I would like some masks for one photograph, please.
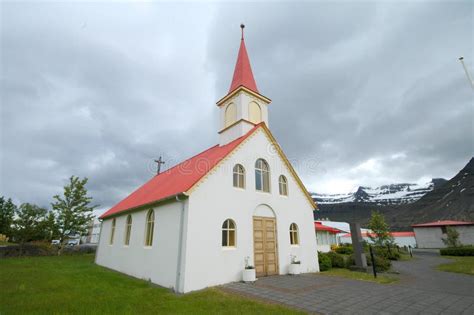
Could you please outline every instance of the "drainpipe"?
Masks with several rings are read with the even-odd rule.
[[[175,291],[179,293],[181,288],[181,283],[183,264],[182,260],[183,252],[182,254],[183,249],[184,231],[184,227],[185,205],[185,200],[183,199],[179,199],[179,195],[176,195],[176,201],[181,203],[181,212],[180,217],[179,236],[178,249],[177,266],[175,290]]]
[[[99,253],[100,243],[101,236],[102,232],[103,224],[103,219],[100,219],[99,217],[98,221],[100,222],[100,230],[99,237],[96,249],[95,257],[94,261],[97,265],[97,258]]]

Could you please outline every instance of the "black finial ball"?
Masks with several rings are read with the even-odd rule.
[[[244,26],[246,25],[242,24],[240,26],[242,29],[246,27]]]

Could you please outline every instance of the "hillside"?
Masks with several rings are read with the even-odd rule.
[[[439,185],[432,190],[428,192],[415,202],[402,204],[382,204],[371,202],[358,202],[354,201],[350,202],[329,204],[327,203],[319,203],[320,211],[315,212],[315,218],[328,218],[335,221],[349,221],[354,220],[366,224],[373,210],[377,210],[383,213],[386,217],[387,221],[394,230],[409,230],[412,224],[445,219],[464,220],[474,220],[474,157],[469,162],[458,174],[448,181]]]

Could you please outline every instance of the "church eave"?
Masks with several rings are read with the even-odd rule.
[[[102,220],[104,219],[108,219],[119,216],[142,210],[144,210],[163,205],[168,203],[177,201],[176,198],[178,197],[187,199],[189,196],[186,192],[182,192],[180,193],[171,195],[161,199],[148,203],[117,212],[118,213],[112,213],[108,215],[104,215],[107,213],[105,213],[98,218]]]
[[[231,98],[240,91],[243,91],[248,93],[255,97],[256,97],[269,104],[271,103],[271,99],[268,98],[245,87],[246,86],[241,85],[216,102],[217,106],[219,107],[224,104],[227,100]]]

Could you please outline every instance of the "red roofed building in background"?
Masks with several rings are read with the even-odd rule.
[[[414,232],[390,232],[389,234],[392,236],[395,244],[401,247],[407,246],[411,246],[413,248],[417,247],[417,245]],[[369,243],[373,243],[370,237],[375,237],[377,234],[365,231],[361,233],[363,240]],[[342,243],[352,243],[351,233],[346,233],[339,236],[339,241]]]
[[[242,24],[242,35],[240,47],[229,93],[216,103],[219,113],[218,144],[153,177],[102,215],[102,225],[95,263],[184,293],[230,282],[255,280],[255,276],[261,277],[280,274],[319,271],[316,242],[313,221],[313,211],[316,205],[268,127],[268,106],[271,100],[259,93],[254,79],[244,41]],[[299,260],[300,264],[293,264],[289,257]],[[250,264],[256,269],[247,269]]]
[[[331,249],[331,245],[339,245],[337,234],[343,232],[336,228],[324,225],[322,222],[316,221],[315,220],[314,224],[316,235],[318,251],[325,252],[329,252]]]
[[[412,225],[419,248],[445,248],[446,244],[442,240],[447,238],[448,227],[457,231],[459,235],[459,240],[462,245],[474,245],[474,222],[445,220],[431,222]]]

